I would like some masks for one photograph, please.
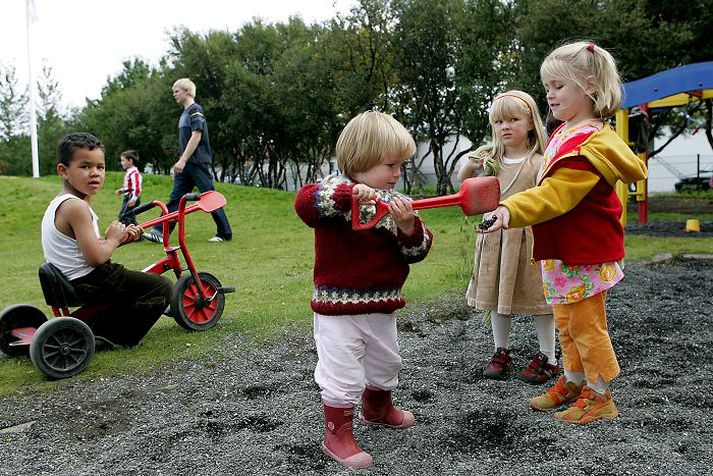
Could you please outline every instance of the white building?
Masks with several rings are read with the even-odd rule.
[[[708,142],[703,129],[699,129],[695,134],[677,137],[658,155],[649,160],[649,177],[648,182],[649,192],[673,192],[675,183],[683,176],[696,176],[698,165],[701,171],[713,171],[713,150]],[[653,150],[662,145],[669,137],[665,135],[654,141]]]

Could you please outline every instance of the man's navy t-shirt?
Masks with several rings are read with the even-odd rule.
[[[200,131],[202,134],[200,142],[192,155],[187,161],[197,163],[206,163],[210,164],[212,161],[209,140],[208,127],[201,106],[194,103],[184,110],[179,119],[179,145],[181,153],[185,150],[187,144],[191,137],[193,131]]]

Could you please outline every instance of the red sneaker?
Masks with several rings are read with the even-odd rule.
[[[528,367],[517,376],[522,381],[533,384],[541,384],[545,383],[560,373],[560,368],[556,365],[550,364],[548,361],[548,357],[542,353],[538,353],[533,358]]]
[[[509,367],[512,360],[507,349],[498,347],[490,362],[483,370],[483,377],[490,379],[503,379],[509,370]]]

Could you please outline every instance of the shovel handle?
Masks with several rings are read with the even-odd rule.
[[[352,229],[356,231],[365,230],[373,227],[389,212],[388,207],[386,204],[380,201],[376,201],[376,212],[374,217],[366,222],[362,223],[361,220],[360,205],[357,199],[353,196],[352,201]]]

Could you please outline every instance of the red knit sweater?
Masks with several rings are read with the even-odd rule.
[[[429,252],[432,241],[432,235],[423,222],[416,216],[414,234],[408,237],[400,231],[391,217],[387,216],[373,228],[361,231],[353,231],[351,225],[351,212],[352,190],[355,183],[339,175],[332,175],[317,183],[304,186],[298,193],[295,200],[296,212],[304,222],[315,230],[314,294],[310,305],[315,312],[325,315],[350,315],[368,313],[390,313],[406,305],[400,290],[409,272],[409,264],[423,260]],[[392,191],[379,191],[383,201],[388,202],[394,197],[404,198],[404,196]],[[373,207],[362,208],[362,215],[373,215]]]

